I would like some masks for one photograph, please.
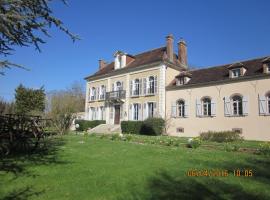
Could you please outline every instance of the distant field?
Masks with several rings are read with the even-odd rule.
[[[97,137],[74,135],[50,138],[50,144],[47,150],[31,156],[11,156],[0,161],[0,200],[15,199],[72,199],[80,200],[85,199],[89,200],[96,199],[118,199],[122,200],[137,199],[151,199],[155,200],[176,199],[246,199],[270,199],[270,158],[265,156],[242,152],[225,152],[220,143],[205,143],[197,149],[185,148],[186,138],[181,138],[182,142],[178,147],[137,143],[135,142],[113,141],[107,138],[101,139]],[[224,172],[228,169],[228,176],[193,177],[187,176],[187,172],[192,169]],[[234,170],[251,170],[253,176],[234,176]],[[240,147],[255,148],[259,142],[242,142]]]

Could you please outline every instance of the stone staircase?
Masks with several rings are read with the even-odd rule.
[[[121,129],[120,125],[105,124],[101,124],[97,126],[89,130],[88,129],[88,133],[106,134],[110,134],[121,133]]]

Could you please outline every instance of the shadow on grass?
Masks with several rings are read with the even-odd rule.
[[[166,172],[161,172],[154,177],[149,179],[147,184],[146,193],[140,194],[136,193],[136,191],[131,191],[129,197],[121,198],[126,200],[128,199],[133,200],[137,199],[152,200],[204,200],[223,200],[227,199],[244,200],[265,200],[270,198],[266,197],[258,192],[257,194],[247,191],[239,185],[233,184],[229,184],[219,179],[206,177],[202,178],[188,177],[175,177],[170,175]]]
[[[30,188],[32,187],[26,187],[21,189],[15,190],[14,190],[5,196],[6,197],[0,198],[0,200],[26,200],[33,197],[38,196],[44,192],[45,191],[32,191],[34,190]]]
[[[5,157],[1,157],[0,162],[0,174],[13,174],[11,181],[20,177],[30,177],[34,178],[40,176],[28,168],[34,166],[44,165],[67,164],[71,162],[67,161],[62,161],[59,156],[59,151],[61,147],[65,144],[65,140],[60,137],[50,137],[43,141],[43,143],[40,148],[36,149],[33,153],[18,153],[9,155]],[[33,190],[34,187],[27,187],[17,190],[17,189],[9,193],[3,197],[0,197],[0,200],[17,199],[15,200],[27,199],[31,196],[38,195],[45,191],[37,191],[39,192]],[[1,175],[0,178],[1,180]]]

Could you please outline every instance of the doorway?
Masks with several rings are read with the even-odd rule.
[[[114,106],[115,108],[115,113],[114,120],[114,124],[120,124],[120,105],[116,105]]]

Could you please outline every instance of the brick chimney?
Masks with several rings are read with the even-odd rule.
[[[174,38],[173,40],[173,35],[171,34],[167,36],[166,39],[166,50],[168,58],[170,62],[173,62],[174,53],[173,46]]]
[[[178,59],[182,65],[184,65],[187,69],[187,47],[186,43],[182,38],[178,43]]]
[[[100,59],[99,62],[99,70],[103,69],[106,65],[106,62],[104,60]]]

